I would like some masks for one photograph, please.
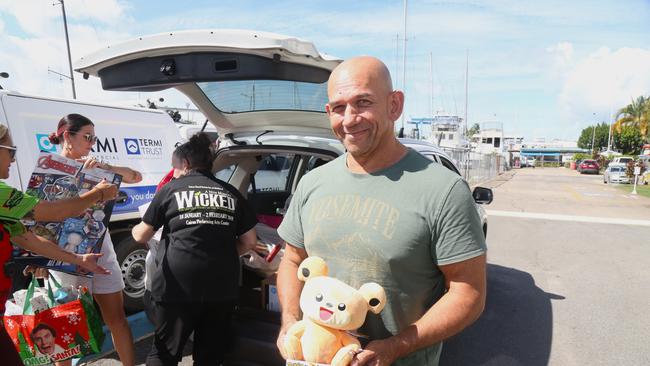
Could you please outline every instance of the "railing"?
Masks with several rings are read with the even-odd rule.
[[[452,159],[469,185],[474,186],[492,179],[501,173],[509,169],[505,158],[495,153],[487,154],[477,152],[464,149],[441,147]]]

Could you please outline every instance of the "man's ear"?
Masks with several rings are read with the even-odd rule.
[[[388,98],[389,114],[391,120],[396,121],[401,115],[403,111],[405,97],[403,92],[398,90],[394,90],[396,91],[391,92]]]
[[[313,256],[305,259],[300,265],[297,273],[299,280],[303,281],[307,281],[309,279],[320,276],[326,276],[328,273],[328,268],[324,260],[319,257]]]
[[[369,311],[373,313],[378,314],[384,307],[386,303],[386,296],[385,291],[382,286],[376,283],[370,282],[362,285],[359,291],[366,300],[368,304]]]

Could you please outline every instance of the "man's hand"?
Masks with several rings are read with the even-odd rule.
[[[287,357],[287,353],[284,347],[284,343],[287,331],[296,321],[295,319],[293,322],[288,322],[283,320],[281,328],[277,339],[276,344],[282,356],[286,361]]]
[[[97,264],[97,260],[104,254],[99,253],[97,254],[90,254],[76,255],[79,259],[78,265],[84,269],[90,272],[97,274],[110,274],[110,271],[101,266]]]
[[[378,340],[372,341],[360,352],[356,354],[352,361],[351,366],[360,366],[364,365],[373,366],[390,366],[398,357],[397,351],[393,343],[386,339],[387,340]]]

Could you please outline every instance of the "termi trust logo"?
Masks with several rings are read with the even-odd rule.
[[[128,155],[138,155],[142,152],[140,152],[140,147],[139,143],[137,139],[129,138],[124,138],[124,141],[126,149]]]

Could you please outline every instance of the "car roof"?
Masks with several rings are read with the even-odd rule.
[[[422,150],[427,149],[425,150],[431,151],[449,158],[448,154],[442,149],[438,146],[432,143],[422,140],[413,139],[409,138],[397,138],[403,144],[413,148],[416,150]]]
[[[427,141],[407,138],[398,138],[399,141],[406,146],[412,148],[420,153],[425,152],[432,152],[437,155],[441,156],[445,158],[452,163],[457,170],[459,170],[450,155],[438,146]]]

